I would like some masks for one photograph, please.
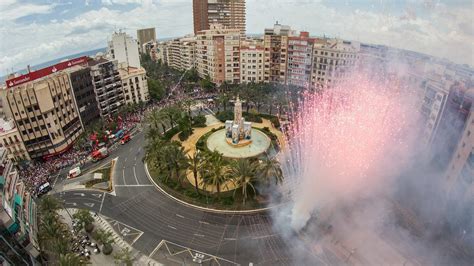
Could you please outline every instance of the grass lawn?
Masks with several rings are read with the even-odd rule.
[[[94,173],[98,173],[102,174],[102,178],[100,179],[94,179],[89,181],[85,183],[86,188],[90,188],[94,186],[96,184],[104,182],[110,182],[111,167],[105,167],[107,168],[102,168],[93,172],[94,175]],[[110,185],[109,186],[110,188]]]

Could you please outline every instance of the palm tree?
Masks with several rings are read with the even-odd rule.
[[[163,158],[167,161],[170,168],[171,172],[178,181],[181,182],[182,175],[182,171],[185,167],[186,163],[186,155],[185,155],[187,152],[179,143],[173,142],[169,144],[164,148],[164,149],[166,156]]]
[[[73,218],[78,220],[79,230],[85,229],[85,231],[89,233],[93,231],[94,225],[93,226],[94,219],[90,213],[90,211],[85,209],[79,209],[74,215],[73,213]]]
[[[131,252],[128,247],[126,248],[124,248],[114,256],[115,262],[115,264],[120,265],[132,266],[133,264],[133,258]]]
[[[203,159],[199,150],[195,150],[197,151],[192,155],[189,155],[188,153],[187,163],[186,165],[188,170],[190,170],[193,174],[194,179],[195,183],[195,188],[197,193],[199,193],[198,180],[197,181],[198,176],[198,172],[201,167],[203,163]]]
[[[252,189],[255,194],[256,192],[255,188],[253,184],[256,180],[257,166],[255,162],[248,159],[241,159],[234,161],[231,165],[230,172],[236,186],[241,188],[243,200],[243,204],[245,205],[248,194],[248,188]],[[237,188],[234,192],[234,197],[237,190]]]
[[[84,260],[77,255],[73,253],[66,253],[68,254],[60,255],[59,260],[59,266],[82,266],[88,264],[87,262],[83,261]]]
[[[56,198],[50,195],[46,195],[42,197],[39,206],[41,212],[46,213],[54,213],[58,210],[62,208],[63,208],[63,203],[61,202]]]
[[[114,239],[112,237],[112,233],[104,230],[102,229],[100,229],[96,231],[96,239],[103,245],[103,249],[102,252],[106,255],[112,254],[113,248],[112,244],[114,243]]]
[[[228,168],[227,163],[219,152],[214,151],[207,155],[203,169],[202,174],[202,179],[201,183],[206,187],[211,186],[216,187],[217,191],[218,198],[220,198],[221,186],[225,184],[229,178],[228,172]]]
[[[284,178],[283,175],[279,161],[274,158],[272,159],[267,158],[261,162],[258,168],[258,176],[266,182],[269,183],[271,178],[274,178],[275,182],[277,185],[282,183]]]
[[[165,132],[166,130],[166,129],[164,125],[165,118],[166,118],[164,113],[159,110],[154,109],[149,115],[148,115],[146,119],[149,124],[151,125],[151,128],[158,130],[159,128],[160,125],[162,129],[162,132]]]

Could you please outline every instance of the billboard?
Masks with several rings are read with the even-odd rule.
[[[35,80],[54,73],[68,68],[73,66],[86,64],[88,60],[87,56],[77,58],[73,59],[55,64],[55,65],[40,69],[11,79],[6,80],[7,89],[27,82]]]

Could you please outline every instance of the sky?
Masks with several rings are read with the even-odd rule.
[[[247,33],[262,34],[265,28],[271,28],[276,20],[281,24],[291,25],[292,29],[309,31],[311,35],[335,37],[367,43],[382,44],[429,54],[450,60],[457,63],[474,65],[473,51],[474,43],[474,2],[458,0],[399,0],[395,1],[375,0],[329,0],[247,0]],[[104,47],[114,30],[121,29],[135,37],[137,28],[155,27],[158,38],[180,37],[193,32],[192,17],[192,0],[4,0],[0,0],[0,75],[16,70],[72,54]]]

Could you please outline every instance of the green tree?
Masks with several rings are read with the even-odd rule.
[[[157,100],[157,101],[161,100],[165,97],[166,93],[166,90],[163,84],[158,80],[152,79],[153,78],[148,78],[147,81],[149,93],[151,98]]]
[[[41,212],[46,213],[57,213],[55,212],[62,208],[63,208],[63,203],[59,201],[56,197],[50,195],[46,195],[41,198],[39,206]]]
[[[283,183],[283,175],[279,161],[274,158],[272,159],[266,158],[266,159],[262,161],[259,165],[258,170],[258,176],[263,180],[268,183],[272,179],[274,179],[276,185]]]
[[[203,159],[200,151],[196,149],[196,152],[192,155],[187,154],[187,163],[186,165],[188,170],[192,172],[195,183],[195,188],[197,193],[199,193],[199,189],[198,176],[199,171],[202,166],[203,162]]]
[[[114,242],[114,240],[112,236],[112,233],[104,230],[102,229],[97,229],[99,230],[95,231],[95,236],[98,242],[100,242],[103,246],[102,252],[106,255],[107,255],[111,254],[113,250],[113,246],[112,245]]]
[[[255,162],[247,158],[245,159],[239,159],[235,161],[231,164],[230,173],[236,186],[240,188],[242,193],[243,204],[245,205],[247,199],[249,195],[249,187],[255,195],[256,191],[253,183],[256,181],[257,166]],[[238,189],[234,190],[234,197],[236,192]]]
[[[59,266],[81,266],[89,264],[89,263],[86,262],[80,257],[76,254],[72,253],[69,253],[60,255],[59,260]]]
[[[94,225],[93,226],[94,219],[90,213],[90,211],[85,209],[79,209],[74,215],[73,213],[73,218],[77,220],[78,222],[78,228],[80,230],[85,229],[85,231],[89,233],[93,231]]]
[[[188,70],[187,70],[184,77],[185,81],[190,82],[198,82],[199,80],[199,75],[196,69],[194,67]]]
[[[209,76],[206,76],[205,78],[200,81],[200,85],[206,93],[207,92],[214,92],[215,90],[215,86],[212,82]]]
[[[146,120],[150,125],[153,128],[157,130],[161,125],[162,132],[165,132],[166,130],[164,123],[168,117],[166,113],[160,110],[154,109],[147,115]]]
[[[114,255],[115,263],[115,264],[119,265],[132,266],[133,264],[134,259],[132,256],[132,254],[129,248],[127,247],[128,248],[124,248],[120,251]]]
[[[211,152],[206,155],[205,163],[203,167],[203,171],[201,171],[201,182],[205,187],[212,186],[216,188],[217,192],[218,198],[220,198],[221,186],[227,182],[229,178],[229,172],[227,163],[222,155],[216,151]]]
[[[176,180],[181,183],[183,176],[183,171],[186,167],[187,159],[185,154],[188,152],[183,149],[179,142],[172,142],[163,147],[162,152],[163,157],[162,157],[165,161],[164,163],[172,178]]]
[[[171,125],[172,128],[174,128],[177,123],[176,122],[177,119],[181,118],[181,111],[179,107],[172,105],[174,106],[167,106],[160,110],[161,113],[162,111],[163,116],[166,116]]]

